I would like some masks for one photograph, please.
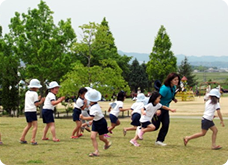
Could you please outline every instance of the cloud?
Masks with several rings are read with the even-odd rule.
[[[0,6],[2,3],[3,2],[6,0],[0,0]]]
[[[228,6],[228,0],[223,0],[224,1]]]

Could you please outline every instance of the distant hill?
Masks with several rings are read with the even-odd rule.
[[[198,66],[202,65],[203,66],[211,67],[224,68],[228,68],[228,56],[199,56],[201,57],[195,56],[187,56],[188,61],[191,65]],[[143,53],[128,52],[124,52],[120,50],[119,49],[119,54],[124,55],[124,54],[128,56],[132,56],[133,57],[131,63],[135,58],[141,63],[145,62],[145,63],[149,61],[149,54]],[[184,59],[186,55],[180,54],[179,55],[175,55],[177,58],[177,63],[179,66]]]

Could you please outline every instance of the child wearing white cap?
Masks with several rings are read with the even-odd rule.
[[[32,79],[28,87],[30,89],[26,92],[25,97],[25,115],[27,123],[27,125],[24,129],[20,138],[20,143],[23,144],[27,144],[27,142],[25,139],[25,137],[30,128],[33,126],[31,144],[33,145],[37,145],[37,143],[35,140],[36,135],[37,131],[38,124],[37,123],[37,106],[38,106],[43,103],[45,98],[41,98],[41,96],[38,96],[37,92],[40,87],[41,89],[40,81],[36,79]]]
[[[139,120],[140,120],[141,114],[141,109],[144,107],[145,103],[144,105],[145,99],[145,95],[142,93],[141,93],[137,95],[137,98],[135,103],[133,103],[133,105],[131,107],[131,118],[132,122],[131,123],[132,127],[124,128],[123,131],[124,136],[126,135],[127,131],[136,130],[137,126],[140,126],[141,124]]]
[[[202,118],[201,127],[201,132],[194,134],[190,136],[187,136],[183,138],[184,144],[186,146],[188,142],[192,139],[193,139],[206,135],[208,129],[212,130],[212,147],[211,145],[212,150],[217,150],[223,148],[219,145],[216,145],[216,138],[218,130],[217,129],[213,121],[215,112],[216,110],[221,122],[220,123],[222,126],[223,127],[225,126],[223,122],[222,113],[221,115],[220,109],[220,105],[218,99],[219,101],[220,96],[220,92],[216,89],[212,89],[209,93],[209,99],[205,104],[205,109],[204,114]]]
[[[55,81],[53,81],[49,84],[48,89],[50,90],[45,99],[43,109],[42,111],[43,123],[46,123],[46,126],[44,128],[42,140],[49,140],[46,136],[47,133],[49,128],[51,128],[52,138],[53,141],[55,142],[59,142],[60,140],[56,138],[55,128],[54,117],[53,112],[54,114],[54,107],[65,99],[65,97],[61,97],[56,100],[56,95],[58,92],[60,87],[58,83]]]
[[[80,118],[82,119],[89,120],[93,120],[92,125],[91,138],[93,146],[95,150],[95,151],[89,154],[90,157],[99,156],[98,144],[96,138],[97,134],[99,134],[99,139],[105,143],[104,148],[105,150],[109,148],[111,146],[111,142],[108,141],[104,136],[104,134],[108,133],[107,124],[106,120],[98,103],[97,103],[100,99],[101,101],[101,94],[99,91],[92,89],[85,94],[85,96],[86,100],[90,101],[90,117],[84,117],[81,113]]]

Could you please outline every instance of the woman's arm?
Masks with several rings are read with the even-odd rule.
[[[166,106],[162,106],[161,108],[172,112],[176,112],[176,109],[172,109]]]

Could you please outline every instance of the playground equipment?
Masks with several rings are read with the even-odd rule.
[[[175,97],[177,100],[182,101],[191,101],[195,100],[194,96],[194,92],[191,90],[189,88],[187,84],[187,78],[184,76],[181,80],[181,88],[182,90],[177,93]]]

